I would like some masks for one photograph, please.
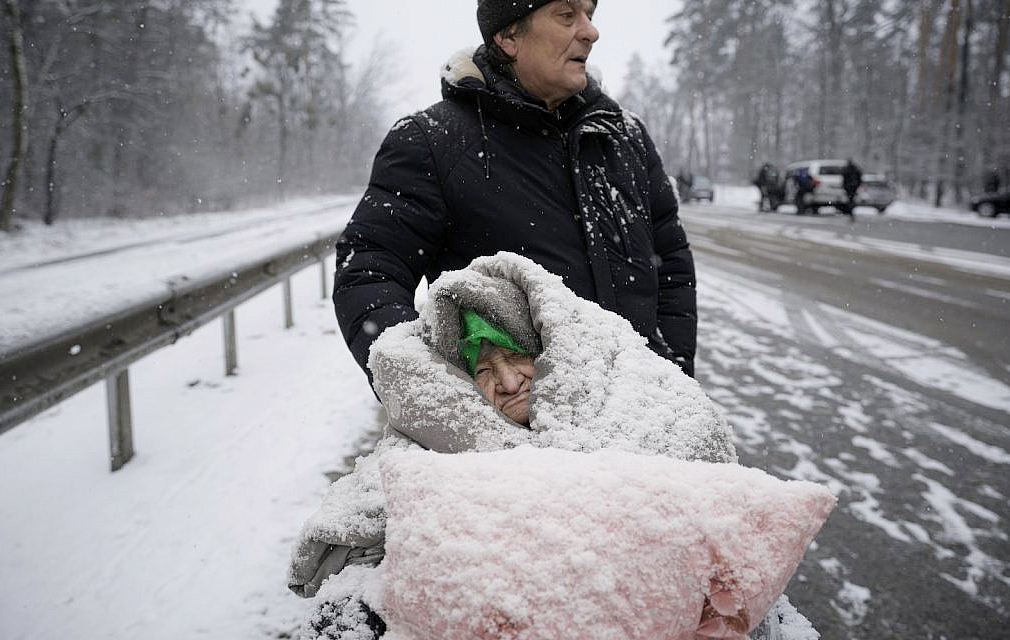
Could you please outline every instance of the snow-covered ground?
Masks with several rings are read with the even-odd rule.
[[[0,623],[0,639],[37,640],[64,638],[213,638],[217,640],[290,637],[307,606],[285,588],[289,548],[303,520],[314,510],[328,483],[324,473],[340,467],[365,432],[375,428],[379,407],[338,335],[330,301],[320,299],[318,268],[310,268],[294,279],[296,328],[283,331],[280,291],[265,292],[238,308],[239,376],[224,377],[220,326],[214,323],[131,367],[136,458],[119,472],[109,473],[104,388],[96,385],[0,437]],[[32,226],[13,238],[0,236],[0,297],[6,301],[0,325],[0,349],[25,339],[25,323],[38,322],[57,328],[81,316],[67,301],[71,291],[94,310],[163,286],[166,279],[215,267],[207,255],[233,262],[245,250],[254,255],[278,241],[278,228],[260,224],[279,217],[278,208],[253,212],[130,222],[78,221],[48,229]],[[720,387],[740,388],[737,397],[719,396],[744,447],[768,447],[770,422],[790,418],[755,415],[746,405],[747,394],[774,388],[789,402],[797,424],[811,408],[802,390],[810,386],[838,388],[823,364],[797,357],[772,357],[769,346],[744,331],[749,323],[780,334],[790,327],[780,296],[715,272],[699,286],[699,300],[709,318],[724,314],[733,320],[707,329],[715,363],[737,356],[762,376],[743,385],[732,379]],[[852,445],[896,467],[918,460],[930,510],[952,530],[947,538],[933,537],[914,522],[897,521],[876,506],[880,480],[848,468],[847,456],[815,464],[815,454],[799,440],[787,440],[799,462],[776,473],[850,487],[856,496],[854,515],[911,543],[928,541],[938,554],[951,554],[951,544],[968,545],[972,569],[963,591],[969,595],[977,576],[1005,572],[1004,561],[985,552],[986,539],[957,513],[983,511],[933,480],[954,472],[920,450],[883,445],[866,431],[869,419],[854,399],[840,417],[855,434]],[[950,379],[979,372],[924,338],[848,317],[844,321],[867,343],[854,358],[886,346],[881,366],[903,367],[920,384],[967,397],[987,404],[1003,402],[1010,390],[997,381],[958,386]],[[352,209],[353,196],[288,204],[282,226],[310,236],[340,227]],[[138,245],[85,274],[73,261],[51,266],[58,278],[18,283],[26,265],[108,250],[126,244]],[[139,244],[157,236],[183,239],[247,223],[251,240],[202,243],[194,251]],[[937,423],[929,432],[991,464],[1010,464],[1008,452]],[[879,587],[845,580],[831,605],[858,624]],[[753,188],[721,187],[716,201],[754,208]],[[928,374],[955,363],[959,376]],[[846,569],[830,559],[825,569],[844,577]],[[957,213],[959,221],[974,224],[973,214]],[[1007,500],[995,487],[988,494]]]
[[[342,229],[357,199],[354,195],[296,199],[277,206],[233,212],[131,220],[97,219],[69,220],[48,228],[37,222],[27,223],[21,233],[0,237],[0,300],[4,300],[4,313],[0,328],[0,353],[102,315],[115,308],[147,300],[167,298],[175,284],[215,274],[222,268],[233,268],[271,252],[303,242],[309,242]],[[86,272],[80,267],[87,260]]]
[[[284,332],[280,290],[270,290],[238,308],[239,376],[225,378],[220,324],[212,323],[172,347],[160,351],[130,368],[136,457],[119,472],[109,473],[104,387],[95,386],[0,437],[0,549],[0,638],[32,640],[67,638],[275,638],[295,628],[306,604],[287,591],[285,578],[290,545],[301,523],[316,507],[328,482],[323,472],[339,467],[363,430],[375,428],[376,404],[365,380],[336,333],[331,302],[320,299],[318,271],[310,268],[293,281],[296,327]]]

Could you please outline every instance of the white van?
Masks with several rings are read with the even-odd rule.
[[[800,208],[795,199],[797,188],[795,176],[799,169],[805,168],[813,180],[814,188],[812,192],[806,195],[804,206],[813,213],[817,213],[820,207],[832,206],[841,210],[849,202],[842,185],[842,172],[848,161],[836,159],[820,159],[798,162],[787,165],[785,173],[785,202],[795,204]]]

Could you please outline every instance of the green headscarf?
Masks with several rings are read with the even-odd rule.
[[[462,337],[459,342],[459,349],[460,355],[466,364],[469,374],[474,378],[476,365],[481,351],[483,339],[493,344],[511,350],[522,355],[528,355],[527,351],[517,344],[513,337],[506,332],[491,324],[470,308],[461,312]]]

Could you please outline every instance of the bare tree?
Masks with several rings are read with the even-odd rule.
[[[934,204],[938,207],[942,205],[947,183],[948,168],[951,146],[951,122],[953,114],[958,50],[957,37],[961,15],[960,8],[960,0],[951,0],[950,8],[942,42],[940,64],[938,72],[939,81],[937,100],[939,111],[933,119],[939,126],[939,138],[936,150],[936,184],[934,192]]]
[[[23,31],[20,6],[17,0],[4,0],[5,13],[7,17],[9,33],[9,45],[13,87],[12,147],[11,156],[3,185],[3,196],[0,202],[0,231],[11,231],[19,179],[24,162],[28,143],[28,108],[27,67],[25,57]]]
[[[283,197],[289,181],[289,142],[293,128],[303,126],[313,130],[319,123],[319,113],[326,108],[323,104],[321,87],[326,85],[328,77],[345,78],[347,69],[342,52],[343,33],[350,25],[351,15],[346,9],[344,0],[280,0],[270,24],[265,26],[255,23],[253,33],[246,41],[246,46],[262,69],[262,75],[249,94],[254,99],[269,99],[273,104],[278,136],[277,173],[276,182],[279,194]],[[310,156],[316,139],[309,135],[305,140]],[[336,96],[340,105],[339,90]]]
[[[973,0],[966,0],[965,13],[961,49],[960,81],[958,89],[957,106],[957,116],[955,124],[955,173],[954,178],[955,202],[960,203],[964,202],[964,195],[966,172],[966,147],[967,111],[970,89],[970,81],[971,43],[974,21]]]

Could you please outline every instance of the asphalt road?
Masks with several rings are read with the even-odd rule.
[[[1003,406],[1001,390],[1010,384],[1010,230],[895,220],[872,214],[859,216],[855,224],[838,215],[764,214],[718,206],[688,205],[682,214],[697,260],[700,311],[698,381],[725,409],[740,444],[741,461],[784,477],[809,479],[833,486],[840,502],[786,591],[795,605],[813,621],[825,640],[903,638],[968,640],[1010,638],[1010,405]]]

